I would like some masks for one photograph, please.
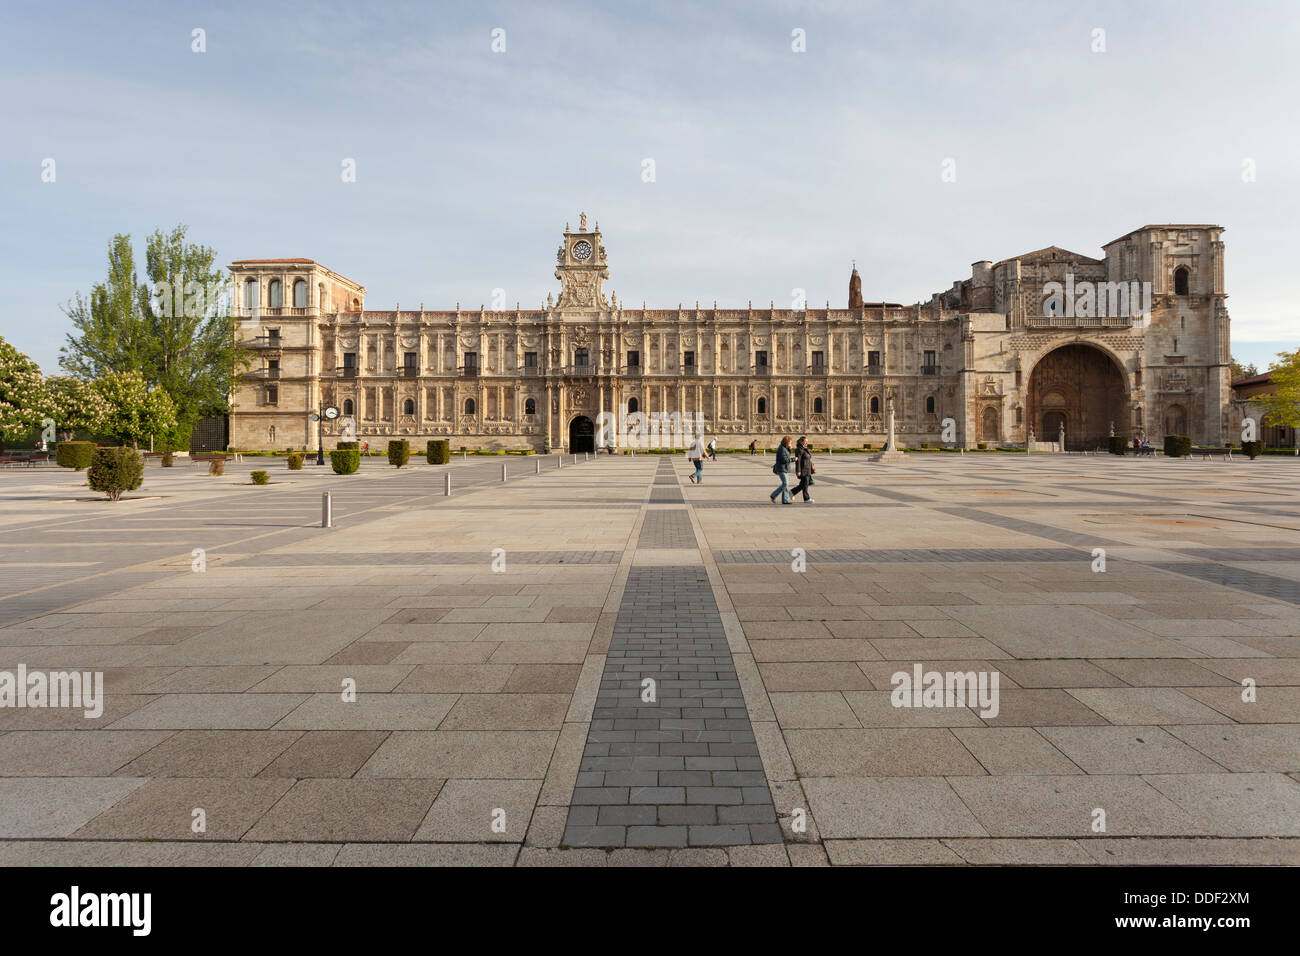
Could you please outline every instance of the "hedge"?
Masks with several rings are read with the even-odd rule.
[[[1108,436],[1108,445],[1110,454],[1115,455],[1122,456],[1126,454],[1128,446],[1128,442],[1123,436]]]
[[[269,483],[269,473],[264,470],[253,470],[250,475],[252,482],[256,485],[265,485]]]
[[[1242,450],[1252,461],[1262,452],[1263,444],[1261,441],[1251,441],[1247,442],[1242,442]]]
[[[90,466],[94,458],[97,447],[95,442],[77,441],[56,442],[55,451],[55,460],[58,465],[79,471]]]
[[[355,448],[330,451],[330,458],[333,471],[337,474],[352,474],[358,470],[360,462],[360,452]]]
[[[1167,457],[1185,457],[1190,455],[1192,445],[1190,437],[1177,435],[1166,435],[1164,441],[1164,455]]]
[[[139,488],[142,482],[144,465],[142,456],[131,447],[103,447],[96,450],[88,472],[88,483],[91,490],[106,493],[111,501],[118,501],[123,493]]]
[[[441,439],[439,440],[428,440],[426,448],[426,458],[429,464],[442,465],[448,464],[450,460],[450,444],[448,439]]]
[[[388,441],[387,452],[388,462],[392,465],[399,468],[407,464],[410,458],[410,445],[409,440],[403,439],[397,439]]]
[[[360,446],[360,443],[356,441],[341,441],[337,443],[336,448],[340,450],[359,450]]]

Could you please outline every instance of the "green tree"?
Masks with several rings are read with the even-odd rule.
[[[1234,358],[1230,358],[1230,371],[1231,377],[1230,381],[1235,382],[1245,378],[1253,377],[1258,374],[1257,366],[1253,363],[1246,365],[1242,365]]]
[[[1262,419],[1264,424],[1295,428],[1300,428],[1300,348],[1295,351],[1278,353],[1278,360],[1271,365],[1269,375],[1275,394],[1255,396],[1250,402],[1263,410]]]
[[[109,408],[103,431],[124,444],[129,443],[134,447],[154,436],[164,435],[177,426],[176,409],[170,397],[161,388],[149,389],[143,376],[138,372],[109,373],[96,380],[95,387]]]
[[[44,418],[51,417],[52,409],[39,365],[0,336],[0,441],[21,441],[40,428]]]
[[[111,409],[101,390],[94,383],[68,376],[50,376],[45,382],[51,415],[61,435],[82,432],[98,435],[105,432]]]
[[[154,349],[142,312],[142,288],[139,283],[129,235],[117,234],[109,244],[107,281],[95,284],[86,300],[80,293],[62,309],[72,322],[77,333],[69,333],[59,361],[62,367],[82,380],[94,379],[108,373],[148,368],[150,352]]]
[[[249,364],[252,354],[236,346],[236,320],[229,315],[228,285],[212,248],[185,241],[186,226],[179,225],[167,233],[157,229],[147,240],[145,262],[148,283],[138,281],[129,235],[116,235],[110,244],[108,281],[94,285],[87,300],[79,294],[63,309],[75,325],[61,354],[61,365],[80,379],[97,379],[108,374],[138,371],[149,389],[160,389],[171,398],[177,420],[170,442],[185,446],[190,429],[201,416],[228,411],[231,381]]]
[[[250,354],[236,346],[237,320],[230,316],[229,283],[223,269],[216,265],[216,252],[210,247],[185,241],[187,227],[179,224],[167,234],[157,229],[146,241],[146,270],[150,285],[142,305],[145,325],[153,345],[146,373],[150,385],[163,388],[175,403],[179,421],[187,429],[202,416],[227,412],[232,380],[249,362]]]

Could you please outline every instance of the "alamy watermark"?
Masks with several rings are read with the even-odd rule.
[[[890,677],[895,689],[891,693],[891,702],[894,707],[922,708],[957,707],[979,708],[979,716],[983,718],[995,718],[1000,711],[999,692],[1000,673],[996,671],[941,672],[937,671],[924,672],[921,663],[916,663],[911,674],[900,670]]]
[[[103,672],[55,671],[28,671],[26,665],[19,664],[16,671],[0,671],[0,708],[64,708],[83,709],[85,718],[96,719],[103,714]]]
[[[1067,273],[1065,282],[1050,281],[1043,284],[1044,299],[1042,309],[1044,316],[1084,317],[1119,317],[1146,318],[1152,310],[1151,282],[1094,282],[1090,280],[1076,280],[1072,273]]]

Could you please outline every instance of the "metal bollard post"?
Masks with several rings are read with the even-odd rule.
[[[321,528],[332,528],[332,502],[331,493],[327,491],[322,494]]]
[[[562,469],[562,465],[563,455],[561,454],[557,456],[557,469]]]
[[[536,470],[536,474],[540,475],[540,458],[535,460]]]
[[[506,483],[507,477],[507,467],[503,462],[502,469],[502,476],[501,480]]]
[[[449,471],[445,475],[445,496],[450,496],[452,492],[451,487],[451,475]]]

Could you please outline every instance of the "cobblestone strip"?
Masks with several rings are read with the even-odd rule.
[[[653,846],[658,847],[719,846],[782,842],[774,806],[720,615],[704,567],[632,567],[625,587],[568,816],[563,843],[573,847]]]
[[[696,540],[694,530],[685,508],[649,510],[646,512],[637,544],[638,549],[696,549]]]

